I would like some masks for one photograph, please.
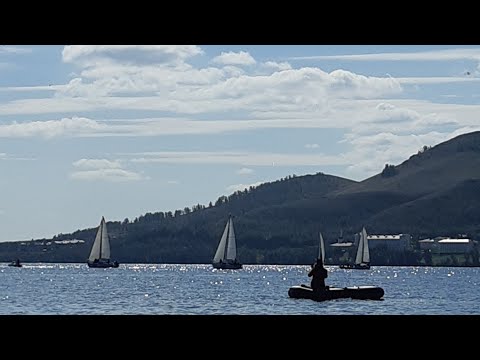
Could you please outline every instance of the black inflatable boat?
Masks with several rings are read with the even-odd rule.
[[[381,300],[384,295],[384,291],[381,287],[375,286],[356,286],[340,288],[341,287],[328,287],[324,290],[316,293],[314,293],[311,287],[302,284],[299,286],[293,286],[289,289],[288,294],[290,298],[309,299],[316,301],[321,301],[346,298],[370,300]]]

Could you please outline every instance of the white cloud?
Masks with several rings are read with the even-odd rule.
[[[440,97],[451,98],[458,98],[462,97],[456,94],[444,94],[439,96],[442,96]]]
[[[166,182],[168,183],[167,184],[175,185],[179,184],[179,182],[175,180],[170,180]]]
[[[386,103],[381,103],[376,106],[377,113],[371,121],[374,123],[393,123],[414,121],[420,117],[418,113],[409,109],[402,108],[398,108],[392,104]]]
[[[443,141],[446,141],[452,139],[452,138],[460,135],[478,131],[480,131],[480,125],[470,125],[472,126],[467,126],[459,128],[453,131],[452,133],[448,134],[447,135]]]
[[[76,168],[81,169],[73,172],[69,175],[73,180],[96,181],[100,180],[103,181],[115,182],[134,181],[150,179],[142,175],[122,168],[121,161],[119,160],[97,159],[87,159],[79,159],[71,164]]]
[[[262,66],[269,69],[276,71],[292,70],[290,69],[292,69],[291,65],[287,62],[282,62],[268,61],[264,63],[263,62]]]
[[[412,133],[420,133],[424,130],[434,127],[451,126],[459,127],[463,124],[472,124],[476,122],[473,120],[474,108],[477,106],[463,105],[439,104],[429,104],[425,102],[418,102],[404,103],[398,102],[399,106],[388,104],[392,107],[379,112],[373,118],[372,126],[376,124],[381,127],[383,122],[386,126],[381,131]],[[390,130],[387,126],[391,126]]]
[[[480,78],[476,77],[469,77],[471,78],[465,77],[405,77],[403,78],[395,78],[399,83],[403,85],[418,85],[422,84],[426,85],[431,84],[441,84],[458,83],[475,82],[479,82]]]
[[[357,136],[354,134],[347,135],[348,141],[353,147],[348,156],[350,164],[347,168],[347,174],[357,179],[363,179],[368,176],[378,173],[383,169],[386,163],[397,165],[405,160],[420,149],[423,145],[427,145],[434,139],[434,135],[430,134],[421,136],[415,135],[397,135],[389,133],[381,133],[369,136]]]
[[[148,153],[142,153],[120,154],[121,155],[133,157],[129,160],[134,163],[157,163],[180,164],[234,164],[244,166],[272,166],[273,163],[276,166],[310,166],[337,165],[346,164],[342,156],[335,156],[319,154],[293,154],[271,153],[247,152],[151,152]]]
[[[37,136],[47,138],[51,138],[61,136],[80,136],[100,130],[103,126],[95,121],[85,118],[73,117],[75,118],[64,118],[60,120],[37,121],[20,123],[15,122],[11,124],[0,125],[0,137],[33,137]]]
[[[370,77],[360,75],[344,70],[335,70],[329,74],[333,81],[330,85],[332,89],[338,91],[340,97],[346,98],[350,97],[365,98],[373,98],[384,95],[400,93],[402,89],[400,83],[395,79],[391,77],[386,78]]]
[[[227,79],[201,91],[191,94],[190,100],[208,100],[212,110],[212,99],[217,99],[218,103],[214,104],[223,110],[242,109],[251,111],[260,110],[267,110],[277,106],[291,106],[296,111],[312,104],[318,104],[320,99],[353,98],[373,98],[400,93],[402,89],[399,83],[394,78],[383,78],[369,77],[352,73],[348,71],[338,70],[328,73],[316,68],[302,68],[276,72],[270,75],[251,76],[247,75]]]
[[[161,63],[175,62],[182,61],[190,57],[203,53],[200,47],[193,45],[72,45],[65,46],[62,52],[62,57],[64,62],[70,62],[79,63],[85,65],[93,65],[102,59],[112,59],[116,61],[129,63],[134,62]]]
[[[31,53],[33,49],[29,48],[12,46],[1,45],[3,46],[0,46],[0,55],[5,54],[22,54]]]
[[[46,90],[57,89],[53,98],[13,100],[0,105],[0,115],[97,111],[102,110],[137,110],[164,111],[187,114],[230,113],[236,111],[251,113],[278,109],[284,112],[301,111],[306,108],[316,107],[327,111],[324,105],[340,99],[366,99],[379,98],[403,92],[400,83],[392,78],[367,77],[342,70],[327,73],[318,68],[306,68],[286,70],[266,75],[243,74],[230,67],[221,69],[214,68],[177,70],[152,66],[128,66],[115,64],[102,67],[93,67],[83,71],[81,77],[72,79],[67,85],[41,86],[37,90]]]
[[[75,180],[92,181],[122,182],[131,181],[137,181],[145,179],[143,176],[137,173],[117,168],[107,168],[105,169],[88,170],[82,171],[77,171],[70,174],[70,177]]]
[[[320,128],[329,127],[328,122],[322,121],[298,119],[292,123],[292,119],[282,120],[263,119],[259,120],[226,120],[206,121],[188,120],[180,118],[147,119],[131,120],[114,120],[102,122],[84,118],[67,119],[19,123],[0,125],[0,137],[33,137],[38,136],[49,138],[64,136],[72,137],[125,136],[161,136],[183,134],[214,134],[238,131],[249,131],[257,129],[280,128]]]
[[[381,53],[358,54],[336,55],[323,55],[311,56],[291,57],[290,60],[338,60],[361,61],[441,61],[464,60],[480,60],[480,49],[473,49],[460,48],[456,49],[448,49],[427,51],[411,52]]]
[[[73,166],[85,169],[116,169],[121,168],[121,166],[120,161],[116,160],[115,161],[111,161],[106,159],[81,159],[74,162]]]
[[[271,106],[268,111],[253,111],[250,115],[253,119],[198,120],[183,118],[124,119],[104,121],[98,121],[86,118],[75,117],[58,120],[39,121],[8,124],[0,124],[0,137],[31,137],[40,136],[46,138],[64,136],[68,137],[119,136],[164,136],[182,134],[216,134],[240,131],[251,131],[259,129],[316,128],[334,128],[352,130],[357,133],[388,132],[417,132],[428,127],[450,125],[458,127],[477,125],[480,105],[444,104],[418,100],[401,100],[389,99],[389,101],[333,99],[317,105],[313,104],[297,112],[295,105]]]
[[[49,91],[51,92],[62,89],[65,85],[56,85],[50,84],[52,85],[31,86],[13,87],[0,87],[0,92],[32,92]],[[0,66],[1,68],[1,64],[0,62]]]
[[[13,161],[11,160],[22,161],[30,161],[35,160],[34,158],[22,157],[5,153],[0,153],[0,160],[8,160]]]
[[[237,65],[241,66],[246,65],[254,65],[256,62],[254,58],[247,52],[243,51],[238,52],[223,52],[218,56],[212,59],[212,62],[219,64],[226,65]]]
[[[254,170],[249,168],[242,168],[236,171],[236,173],[240,175],[246,175],[253,174],[254,172]]]
[[[195,68],[187,63],[190,58],[203,52],[198,46],[153,46],[147,45],[111,46],[107,45],[93,46],[65,46],[62,60],[79,66],[76,76],[65,85],[7,88],[16,91],[54,91],[54,97],[14,100],[0,104],[0,116],[57,113],[83,114],[96,111],[160,111],[178,115],[170,117],[104,121],[97,116],[64,118],[60,120],[34,121],[0,125],[0,137],[23,137],[148,136],[161,136],[191,134],[215,134],[263,129],[279,129],[298,128],[309,129],[332,128],[345,129],[359,141],[374,134],[383,133],[402,138],[411,134],[431,134],[440,132],[442,126],[450,125],[456,128],[474,127],[478,122],[479,105],[444,104],[410,99],[388,99],[399,95],[405,98],[403,85],[442,84],[480,81],[475,77],[413,78],[371,77],[340,69],[328,73],[317,67],[293,69],[289,63],[270,61],[258,64],[248,52],[223,53],[211,62],[227,66],[217,67]],[[136,162],[201,163],[233,164],[241,166],[269,166],[273,163],[279,166],[316,166],[349,164],[360,173],[373,169],[387,159],[397,159],[386,149],[378,162],[365,162],[350,152],[336,157],[319,154],[301,154],[227,153],[216,155],[212,153],[164,153],[159,156],[139,156],[131,160]],[[452,51],[407,54],[403,56],[430,58],[441,56],[446,60],[459,55]],[[88,169],[101,171],[116,170],[129,172],[114,161],[110,164],[98,164]],[[480,50],[459,49],[463,58],[474,58]],[[83,177],[100,176],[98,172],[76,175]],[[305,148],[318,149],[318,144],[305,144]],[[353,148],[361,147],[361,143],[352,143]],[[218,120],[209,120],[210,113]],[[393,142],[390,146],[395,149],[397,145]],[[384,58],[396,55],[384,54]],[[200,113],[202,120],[196,118]]]
[[[230,192],[242,191],[251,187],[256,187],[264,183],[262,182],[255,182],[257,183],[249,184],[236,184],[228,186],[227,186],[226,190]]]

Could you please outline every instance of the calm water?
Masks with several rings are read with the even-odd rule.
[[[9,267],[5,264],[0,264],[0,314],[173,314],[244,314],[257,315],[316,314],[320,315],[403,314],[419,315],[438,314],[480,314],[480,268],[383,267],[374,267],[370,270],[347,270],[326,266],[330,273],[326,283],[333,286],[376,285],[385,289],[384,301],[342,299],[323,302],[288,298],[288,290],[290,286],[309,283],[307,272],[310,266],[247,265],[241,270],[215,270],[209,265],[122,264],[118,269],[90,269],[84,264],[24,264],[23,268]]]

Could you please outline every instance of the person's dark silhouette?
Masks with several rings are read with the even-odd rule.
[[[323,263],[321,259],[319,258],[312,266],[312,268],[308,274],[309,277],[312,277],[311,283],[311,287],[315,293],[316,292],[326,289],[325,280],[328,276],[328,271],[323,267]]]

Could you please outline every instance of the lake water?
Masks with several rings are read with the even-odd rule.
[[[134,264],[122,264],[116,269],[89,269],[86,264],[25,264],[21,269],[0,264],[0,315],[19,314],[99,314],[212,315],[216,314],[229,315],[305,315],[398,315],[402,314],[419,315],[480,315],[480,268],[416,267],[373,267],[369,270],[346,270],[328,265],[329,275],[326,284],[333,286],[377,285],[385,290],[384,301],[342,299],[320,302],[303,299],[292,299],[287,296],[289,287],[303,283],[308,285],[311,279],[306,276],[310,266],[256,265],[245,265],[243,270],[217,270],[208,265]]]

